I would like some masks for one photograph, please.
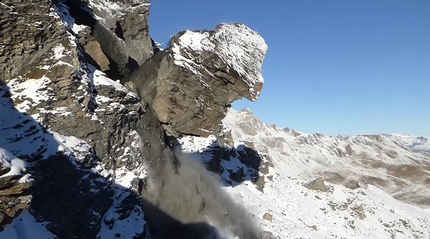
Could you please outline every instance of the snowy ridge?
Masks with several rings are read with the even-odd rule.
[[[224,144],[232,156],[231,150],[239,150],[244,144],[258,151],[262,159],[260,166],[259,181],[253,183],[247,178],[242,182],[233,183],[225,188],[234,198],[243,203],[256,218],[264,229],[272,232],[280,238],[430,238],[430,209],[424,209],[429,206],[427,199],[430,195],[428,188],[430,157],[426,155],[415,153],[381,135],[346,136],[333,137],[316,134],[311,135],[262,123],[248,110],[237,112],[230,109],[223,123],[223,137],[212,136],[208,138],[186,137],[180,139],[181,149],[204,162],[211,161],[211,156],[206,153],[213,145]],[[231,171],[247,168],[233,155],[230,159],[221,161],[222,179],[226,182],[232,181]],[[305,186],[317,177],[322,177],[326,185],[323,191],[309,189]],[[266,213],[270,214],[271,218],[265,218]],[[260,180],[265,181],[262,189]],[[268,171],[263,169],[268,165]]]

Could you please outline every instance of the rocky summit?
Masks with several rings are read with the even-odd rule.
[[[242,23],[220,24],[212,30],[186,30],[173,35],[167,48],[162,50],[151,36],[148,19],[151,3],[141,0],[5,0],[0,3],[0,238],[11,239],[55,238],[104,239],[118,238],[129,239],[182,239],[341,238],[430,238],[429,189],[430,159],[427,138],[391,134],[331,137],[318,134],[307,134],[262,123],[248,109],[238,112],[231,109],[232,102],[239,99],[257,100],[263,88],[262,65],[268,48],[262,36]]]

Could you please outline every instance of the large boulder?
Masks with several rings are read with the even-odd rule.
[[[135,83],[145,101],[153,108],[168,135],[177,136],[181,134],[205,136],[209,135],[225,116],[227,109],[233,101],[244,97],[252,101],[257,99],[262,89],[263,81],[261,74],[261,68],[267,48],[263,38],[259,34],[242,24],[220,24],[212,31],[187,31],[181,32],[172,37],[170,44],[170,48],[157,54],[146,62],[135,72],[131,75],[130,80]]]

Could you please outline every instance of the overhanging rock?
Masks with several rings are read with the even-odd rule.
[[[233,101],[244,97],[252,101],[257,99],[262,89],[263,83],[263,78],[261,74],[261,68],[267,49],[264,39],[260,35],[243,24],[220,24],[212,31],[187,31],[181,32],[172,37],[169,48],[156,54],[153,58],[146,61],[130,78],[138,88],[142,97],[155,111],[158,118],[162,123],[164,128],[169,135],[177,136],[181,134],[208,136],[224,117],[228,108]]]

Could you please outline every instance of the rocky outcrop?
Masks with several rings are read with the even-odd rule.
[[[135,83],[145,101],[153,108],[158,118],[169,135],[176,136],[180,134],[208,136],[225,116],[227,109],[233,101],[244,97],[253,101],[257,99],[262,88],[263,80],[260,71],[267,47],[260,35],[242,24],[221,24],[212,31],[187,31],[179,33],[172,38],[170,43],[171,47],[158,53],[152,58],[144,63],[136,72],[131,75],[130,80]]]
[[[26,171],[25,165],[24,161],[20,159],[4,148],[0,147],[0,231],[3,231],[4,227],[10,224],[15,217],[19,216],[22,212],[30,207],[30,203],[32,199],[29,188],[33,185],[33,182],[28,174],[23,175],[22,172]]]

